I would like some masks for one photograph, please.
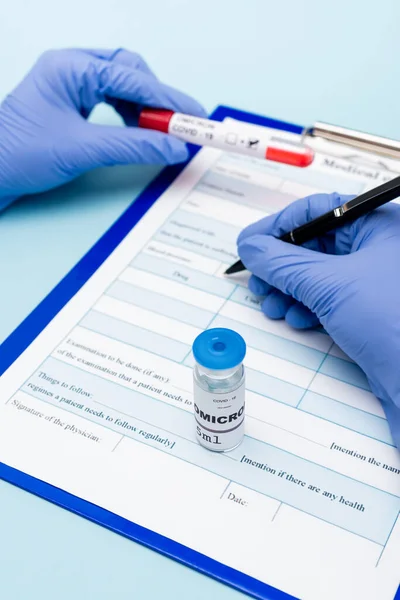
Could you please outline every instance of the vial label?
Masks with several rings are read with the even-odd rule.
[[[194,380],[194,410],[196,425],[196,435],[199,443],[210,450],[222,452],[233,449],[240,444],[244,436],[245,396],[245,383],[244,378],[242,384],[233,391],[225,394],[216,394],[204,390]]]

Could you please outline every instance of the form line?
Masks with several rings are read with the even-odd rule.
[[[282,505],[282,501],[277,508],[271,520],[272,523],[275,519]]]
[[[124,438],[126,436],[122,435],[121,436],[121,437],[116,444],[112,450],[112,452],[114,452]]]
[[[222,499],[230,485],[231,485],[232,481],[229,481],[225,488],[224,489],[220,497],[220,499]]]

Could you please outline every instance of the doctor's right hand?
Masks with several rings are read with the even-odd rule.
[[[312,327],[320,323],[340,348],[359,365],[366,375],[373,393],[382,402],[395,444],[400,447],[400,205],[391,203],[339,229],[300,247],[278,240],[279,236],[343,204],[349,197],[319,194],[297,201],[276,215],[272,215],[246,228],[238,238],[238,253],[244,265],[253,275],[248,286],[256,295],[265,296],[262,308],[268,317],[285,320],[292,326],[298,328]]]

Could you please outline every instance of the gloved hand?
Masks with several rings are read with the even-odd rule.
[[[238,238],[238,253],[243,263],[253,275],[248,283],[252,292],[265,298],[262,309],[269,318],[284,319],[295,328],[306,328],[321,324],[340,348],[357,363],[367,376],[372,392],[382,402],[395,444],[400,448],[400,377],[399,373],[400,341],[400,206],[392,203],[301,247],[280,241],[277,237],[344,203],[350,196],[318,194],[295,202],[276,215],[269,216],[245,229]]]
[[[123,50],[85,50],[73,49],[45,52],[27,76],[0,106],[0,209],[20,196],[44,191],[69,181],[93,167],[139,163],[167,164],[184,161],[187,157],[187,149],[184,143],[163,133],[136,128],[139,108],[145,105],[166,108],[205,117],[205,112],[196,101],[159,81],[139,55]],[[129,127],[105,126],[89,123],[86,119],[99,102],[108,103],[114,107]]]

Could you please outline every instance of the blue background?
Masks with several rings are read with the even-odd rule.
[[[49,0],[15,0],[0,3],[0,99],[17,84],[42,51],[52,47],[125,47],[141,53],[161,79],[195,96],[210,112],[221,103],[306,125],[320,119],[400,139],[399,71],[400,43],[398,32],[400,4],[397,0],[337,0],[330,4],[316,0],[248,0],[244,3],[237,0],[155,0],[148,2],[133,0],[69,0],[63,4]],[[234,591],[97,526],[0,481],[0,596],[8,600],[127,599],[201,600],[205,597],[234,600],[245,597]],[[83,255],[159,171],[153,167],[127,167],[96,171],[55,192],[20,201],[0,216],[0,342],[4,339]],[[95,121],[109,123],[117,121],[112,112],[101,107],[94,115]]]

